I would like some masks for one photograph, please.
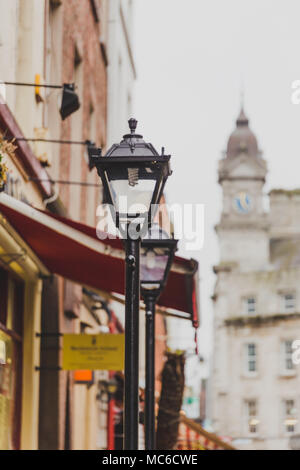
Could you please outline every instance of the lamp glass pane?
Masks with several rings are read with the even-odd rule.
[[[109,183],[112,198],[116,211],[123,214],[133,215],[141,213],[145,213],[149,211],[156,184],[156,180],[155,173],[149,168],[120,168],[108,170],[106,173]]]
[[[153,282],[158,284],[163,281],[168,262],[168,252],[165,248],[161,248],[149,249],[142,248],[141,250],[140,273],[141,283],[147,282],[143,287],[147,288],[156,288],[157,285],[151,287],[151,284],[148,284],[148,282]]]

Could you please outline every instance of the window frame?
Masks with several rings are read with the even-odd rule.
[[[253,295],[249,296],[251,295],[243,297],[243,311],[244,315],[250,316],[254,316],[257,315],[257,300],[256,296]],[[251,309],[250,306],[252,304],[254,305],[254,309]],[[253,302],[248,302],[251,301]]]
[[[282,401],[282,408],[283,418],[282,423],[285,435],[289,436],[293,435],[297,433],[297,428],[298,420],[296,416],[295,415],[294,421],[295,419],[295,424],[286,424],[286,420],[290,418],[293,418],[294,414],[297,415],[297,401],[294,397],[290,397],[288,398],[284,398]],[[287,403],[292,401],[293,405],[290,411],[288,413],[287,407]],[[287,426],[293,426],[293,430],[289,431]],[[294,408],[295,412],[296,413],[291,412]]]
[[[259,417],[258,400],[255,398],[244,399],[244,405],[245,427],[247,436],[256,436],[259,434],[259,430],[260,422]],[[255,407],[255,413],[253,414],[250,413],[250,406],[248,406],[252,403],[254,403]],[[256,423],[252,424],[249,422],[252,420],[258,421]],[[251,431],[251,426],[255,426],[255,431]]]
[[[244,349],[243,353],[244,359],[244,374],[248,377],[256,377],[258,373],[258,350],[257,343],[253,341],[251,342],[244,343]],[[254,364],[255,368],[254,370],[250,370],[250,364]],[[253,353],[251,353],[251,347],[253,347]]]
[[[293,363],[292,357],[294,352],[292,346],[294,340],[292,339],[281,339],[280,350],[280,369],[281,375],[286,376],[295,375],[296,373],[296,367]],[[287,363],[290,359],[292,366],[292,368],[290,368],[286,367]],[[290,343],[290,351],[287,351],[287,343]]]
[[[296,293],[294,292],[284,292],[286,293],[281,293],[281,309],[282,313],[286,313],[287,314],[296,312]],[[287,306],[288,301],[287,297],[292,297],[294,302],[294,304],[290,307]]]

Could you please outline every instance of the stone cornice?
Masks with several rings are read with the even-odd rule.
[[[225,180],[228,181],[262,181],[264,184],[266,180],[265,177],[266,176],[229,176],[228,173],[224,172],[220,172],[219,175],[218,182],[221,183]]]
[[[247,326],[259,327],[264,326],[271,325],[283,321],[288,321],[298,319],[300,319],[300,313],[292,313],[288,314],[282,313],[277,313],[269,315],[257,315],[252,317],[246,316],[232,317],[224,320],[224,325],[230,327],[232,326],[237,328],[241,328]]]
[[[238,264],[235,262],[229,263],[230,262],[226,263],[222,263],[218,265],[213,266],[213,271],[216,275],[217,274],[221,272],[231,272],[234,268],[238,267]]]
[[[258,230],[269,231],[270,223],[264,218],[260,218],[262,219],[257,218],[254,220],[234,220],[230,219],[230,220],[222,218],[221,222],[214,226],[217,233],[220,230],[241,230],[257,232]]]

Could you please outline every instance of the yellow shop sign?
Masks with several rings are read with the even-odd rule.
[[[124,334],[99,334],[95,335],[89,334],[64,334],[63,339],[63,370],[105,370],[120,371],[124,369]]]

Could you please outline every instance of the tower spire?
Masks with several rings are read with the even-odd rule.
[[[236,123],[237,127],[246,126],[248,127],[249,123],[249,121],[244,111],[244,110],[243,106],[242,106],[238,117],[236,121]]]
[[[243,109],[244,109],[245,95],[245,86],[244,75],[242,71],[240,79],[240,108]]]
[[[240,94],[240,105],[241,109],[244,109],[244,104],[245,92],[244,87],[242,82],[242,84]]]
[[[249,121],[245,113],[244,108],[245,92],[243,78],[241,83],[240,98],[240,112],[236,122],[237,126],[248,125],[249,123]]]

